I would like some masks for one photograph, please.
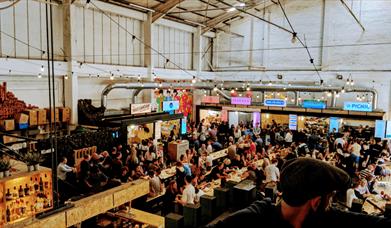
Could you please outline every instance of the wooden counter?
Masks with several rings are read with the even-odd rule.
[[[179,142],[175,141],[169,143],[168,146],[168,151],[169,155],[172,160],[178,161],[180,160],[180,156],[186,153],[186,149],[187,151],[189,148],[189,141],[185,140],[183,140]]]
[[[165,224],[165,220],[164,217],[146,212],[132,208],[131,210],[130,208],[130,213],[120,212],[116,213],[117,216],[122,217],[133,220],[137,222],[138,222],[150,225],[150,226],[158,228],[164,228]]]

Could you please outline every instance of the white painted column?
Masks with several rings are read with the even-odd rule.
[[[201,53],[202,51],[202,45],[201,26],[198,26],[196,32],[194,33],[193,54],[193,69],[197,72],[197,76],[198,78],[202,70],[202,57],[203,53]]]
[[[321,36],[321,40],[320,45],[322,46],[320,50],[320,61],[319,63],[323,71],[327,70],[328,64],[328,48],[323,46],[327,46],[329,43],[329,33],[330,23],[328,19],[328,17],[330,14],[329,9],[330,11],[330,7],[328,7],[329,1],[325,0],[322,0],[322,10],[321,14],[322,18],[321,25],[322,25]]]
[[[148,12],[146,20],[143,22],[144,28],[144,44],[145,42],[144,49],[144,64],[147,69],[147,77],[143,80],[151,81],[153,78],[153,59],[154,59],[152,54],[154,54],[151,48],[153,39],[152,38],[152,12]],[[153,89],[149,94],[145,89],[142,93],[142,101],[146,103],[148,103],[152,102],[153,96]]]
[[[250,41],[249,48],[250,52],[249,53],[249,61],[248,65],[250,68],[253,67],[253,58],[254,52],[252,51],[254,48],[254,19],[255,21],[254,17],[251,17],[250,28],[250,38],[249,43]]]
[[[77,110],[78,104],[77,106],[78,100],[78,77],[76,73],[73,73],[72,54],[72,28],[77,28],[77,25],[70,19],[75,17],[72,15],[71,6],[71,0],[65,0],[63,3],[63,34],[63,39],[64,51],[66,58],[67,73],[68,79],[64,79],[64,92],[65,106],[70,107],[71,109],[71,119],[70,124],[74,125],[78,125],[78,114]]]

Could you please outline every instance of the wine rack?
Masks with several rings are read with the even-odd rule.
[[[29,172],[18,173],[10,177],[0,179],[0,227],[6,224],[12,224],[17,222],[34,216],[39,213],[43,212],[52,208],[53,206],[52,179],[51,169],[46,169],[42,170]]]

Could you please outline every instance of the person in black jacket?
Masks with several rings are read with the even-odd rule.
[[[310,158],[297,158],[286,162],[283,167],[280,180],[282,193],[282,202],[278,205],[272,204],[269,200],[257,201],[248,207],[233,214],[221,221],[208,227],[222,228],[231,227],[252,227],[305,228],[362,227],[391,227],[391,219],[355,213],[339,211],[330,207],[331,201],[336,190],[346,190],[349,186],[351,181],[349,175],[342,170],[322,161],[317,160]]]

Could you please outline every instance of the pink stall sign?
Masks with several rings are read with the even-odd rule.
[[[202,103],[207,103],[218,104],[219,102],[219,97],[217,96],[203,96],[202,99]]]
[[[251,98],[245,97],[231,97],[231,104],[240,105],[251,105]]]

